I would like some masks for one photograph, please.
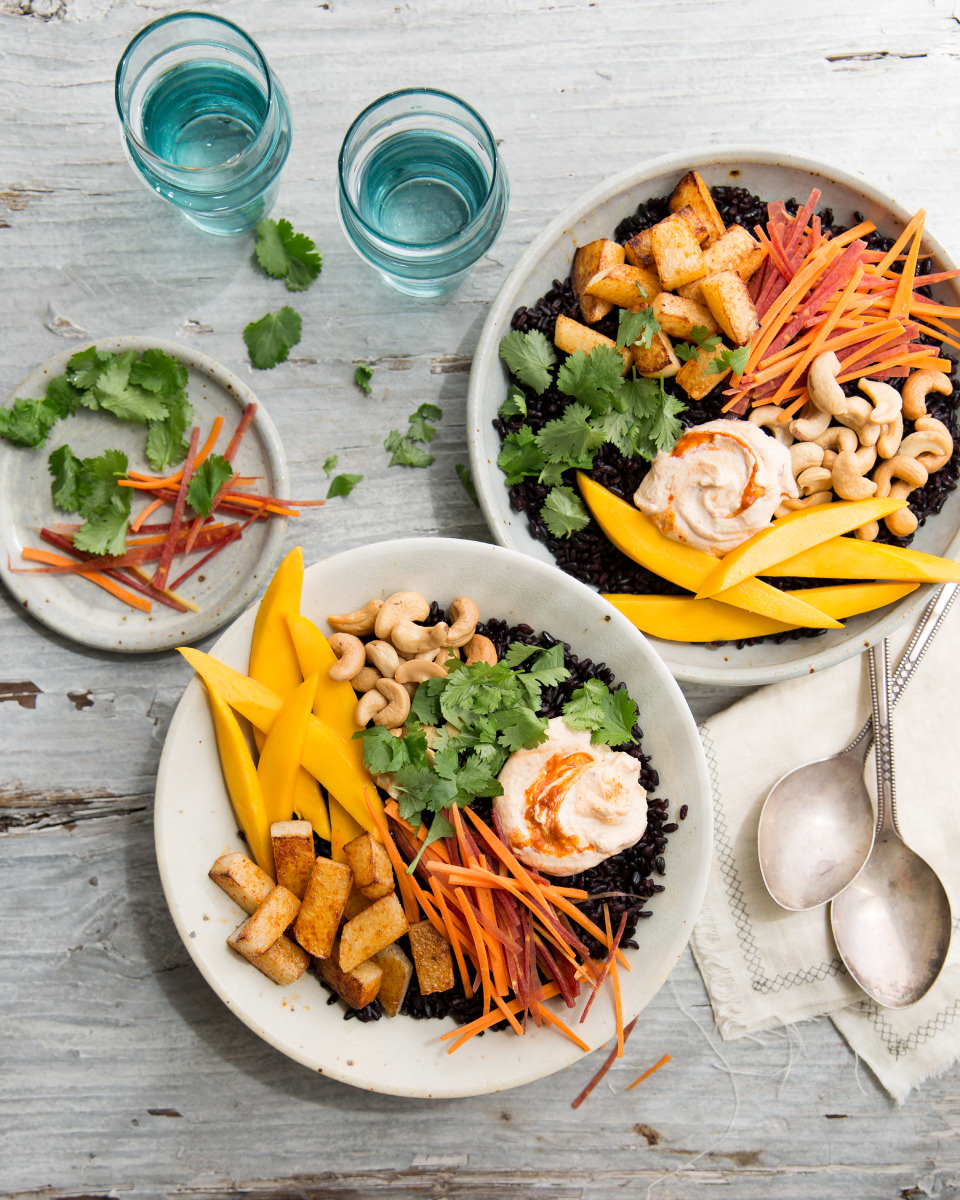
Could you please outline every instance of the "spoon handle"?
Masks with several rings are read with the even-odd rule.
[[[895,707],[941,626],[957,595],[959,585],[949,584],[943,586],[928,604],[916,629],[899,662],[891,682],[890,695],[890,709]],[[874,720],[871,716],[844,752],[852,751],[871,734]],[[869,750],[870,741],[868,741],[863,753]]]
[[[876,747],[876,765],[878,804],[877,837],[882,833],[889,812],[895,822],[895,787],[892,734],[890,719],[890,686],[888,646],[885,638],[869,649],[869,673],[873,711],[873,724]]]

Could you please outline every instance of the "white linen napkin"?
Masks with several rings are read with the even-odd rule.
[[[885,1089],[901,1104],[915,1085],[948,1069],[960,1056],[960,772],[960,616],[952,609],[893,714],[895,769],[900,830],[906,842],[938,872],[946,888],[954,917],[954,934],[946,968],[927,996],[913,1007],[897,1011],[881,1008],[866,998],[844,969],[830,932],[828,906],[798,914],[781,909],[766,892],[757,861],[757,828],[763,801],[776,780],[797,765],[838,752],[853,739],[871,712],[867,657],[862,654],[827,671],[764,688],[703,723],[701,734],[711,775],[715,809],[715,856],[704,905],[692,937],[693,951],[708,991],[720,1034],[727,1039],[828,1014],[854,1051],[869,1065]],[[912,624],[889,640],[892,671],[913,631]],[[875,803],[875,778],[872,752],[866,766],[866,779]]]

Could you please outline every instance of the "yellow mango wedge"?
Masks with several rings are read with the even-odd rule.
[[[721,601],[651,595],[607,594],[605,598],[644,633],[669,641],[694,642],[732,641],[786,632],[797,627],[729,606]],[[789,594],[809,597],[818,608],[836,618],[850,617],[893,603],[916,589],[920,584],[887,582],[828,586]]]
[[[272,877],[276,876],[269,819],[260,784],[250,751],[233,711],[220,694],[208,684],[207,691],[213,718],[222,770],[236,820],[258,865]]]
[[[869,579],[926,582],[960,582],[960,563],[911,549],[844,537],[837,537],[823,542],[766,569],[763,574],[769,577],[791,577]]]
[[[331,858],[337,862],[346,863],[347,859],[343,851],[344,845],[360,836],[365,831],[343,807],[331,796],[329,800],[331,831],[329,837],[331,844]]]
[[[666,538],[646,515],[582,473],[578,473],[578,481],[584,500],[606,536],[626,556],[664,578],[695,593],[719,562],[711,555]],[[820,628],[839,628],[841,624],[806,601],[778,590],[758,579],[749,579],[725,591],[722,600],[726,603],[793,626]]]
[[[304,740],[315,696],[317,676],[313,675],[297,687],[278,710],[265,737],[257,768],[257,772],[270,822],[288,820],[294,808],[298,774],[301,770]]]
[[[830,503],[796,511],[776,520],[720,560],[697,591],[697,599],[715,596],[763,572],[767,568],[828,539],[836,537],[874,520],[879,520],[902,507],[905,501],[888,498],[871,498],[863,500]]]
[[[314,708],[316,715],[324,720],[349,741],[359,729],[354,717],[358,697],[349,682],[332,680],[328,671],[338,661],[326,638],[316,624],[302,615],[287,615],[286,622],[292,638],[301,671],[305,678],[314,673],[318,673],[318,683]]]
[[[382,805],[375,785],[363,765],[363,753],[360,741],[347,741],[334,729],[315,715],[309,715],[303,745],[302,764],[326,790],[336,796],[359,824],[380,840],[376,825],[369,813],[364,798],[364,789],[368,792],[378,814],[382,813]],[[182,647],[178,650],[209,686],[218,691],[230,706],[249,720],[256,730],[267,734],[282,704],[280,697],[258,682],[208,655],[191,647]]]

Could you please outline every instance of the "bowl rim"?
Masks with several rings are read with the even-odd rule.
[[[488,311],[475,351],[468,384],[467,431],[473,478],[484,519],[498,544],[528,554],[527,543],[532,540],[523,524],[519,539],[503,517],[505,491],[499,470],[489,470],[483,451],[484,427],[492,415],[483,411],[485,383],[491,371],[500,369],[498,347],[520,298],[520,289],[545,252],[605,202],[660,175],[725,165],[770,167],[797,170],[857,193],[904,224],[914,215],[894,197],[847,170],[819,160],[763,147],[707,146],[650,159],[610,176],[579,196],[548,223],[525,250],[503,282]],[[938,584],[923,585],[888,609],[875,610],[879,614],[845,640],[790,662],[740,666],[728,663],[717,667],[686,664],[673,658],[671,648],[689,645],[648,637],[676,679],[684,683],[729,687],[763,686],[829,668],[876,643],[923,609]],[[957,269],[957,262],[925,226],[924,245],[943,270]],[[946,557],[960,558],[960,528],[944,552]],[[945,284],[957,294],[960,303],[960,288],[955,280]]]

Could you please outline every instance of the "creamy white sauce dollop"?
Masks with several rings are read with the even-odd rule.
[[[592,745],[590,732],[570,729],[560,717],[549,720],[546,740],[539,746],[514,752],[498,775],[505,792],[493,801],[504,837],[519,859],[536,870],[552,875],[568,875],[585,870],[639,841],[646,827],[646,792],[639,782],[639,761],[604,744]]]
[[[688,429],[679,439],[671,452],[659,454],[634,496],[635,505],[648,515],[666,537],[720,557],[731,551],[768,524],[785,496],[798,497],[788,448],[749,421],[719,419]]]

